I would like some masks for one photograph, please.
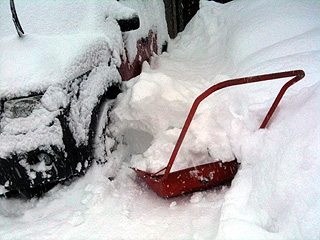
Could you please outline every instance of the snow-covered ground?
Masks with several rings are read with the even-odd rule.
[[[94,165],[85,176],[67,186],[58,186],[40,199],[28,201],[0,199],[0,239],[229,239],[319,239],[320,213],[320,95],[319,70],[320,50],[320,5],[318,1],[289,0],[285,1],[267,0],[239,0],[223,5],[213,2],[201,1],[200,11],[181,34],[169,44],[169,52],[154,58],[150,65],[146,64],[141,75],[125,84],[124,91],[117,99],[116,105],[111,115],[112,123],[108,130],[119,143],[116,150],[109,155],[109,162],[102,166]],[[192,102],[199,94],[213,84],[227,79],[303,68],[306,77],[289,89],[266,129],[257,129],[279,89],[287,79],[228,88],[212,95],[201,104],[174,165],[175,169],[218,159],[229,161],[237,158],[242,165],[230,187],[209,190],[169,199],[161,199],[141,181],[128,166],[135,166],[148,170],[158,170],[166,165]]]

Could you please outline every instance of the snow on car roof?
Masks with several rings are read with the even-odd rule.
[[[77,34],[63,37],[45,37],[36,35],[32,36],[26,36],[22,40],[17,37],[13,37],[1,41],[1,55],[0,60],[1,64],[0,77],[1,75],[0,88],[0,94],[10,97],[10,95],[24,95],[31,91],[40,92],[44,90],[49,86],[74,77],[89,70],[105,58],[99,51],[104,50],[105,53],[108,53],[107,42],[102,36],[92,36],[88,37],[83,34]],[[86,58],[85,61],[81,61],[82,56]],[[99,59],[95,58],[94,55],[99,56]]]
[[[49,0],[30,1],[26,0],[16,0],[15,5],[20,22],[26,35],[22,38],[18,38],[12,19],[9,1],[0,1],[0,17],[1,21],[0,30],[0,95],[8,97],[27,94],[31,91],[44,91],[49,85],[60,83],[71,77],[75,77],[89,70],[100,62],[113,55],[116,59],[116,64],[120,63],[119,56],[123,48],[122,35],[115,19],[128,18],[138,14],[134,7],[142,12],[139,1],[134,0],[129,3],[112,0],[101,1],[97,0],[79,0],[75,1],[61,0],[57,1]],[[155,26],[157,14],[149,18],[133,36],[133,42]],[[153,7],[159,7],[159,2],[152,1]],[[132,4],[129,8],[123,4]]]
[[[22,26],[26,34],[23,38],[19,38],[16,33],[11,17],[9,1],[1,1],[1,32],[0,49],[1,53],[0,60],[1,67],[0,72],[1,79],[0,84],[0,95],[14,95],[27,94],[30,90],[41,91],[51,85],[89,70],[98,62],[92,62],[96,51],[103,49],[106,51],[107,47],[116,45],[111,39],[107,37],[110,33],[114,35],[118,34],[119,39],[121,36],[114,22],[106,20],[102,15],[103,11],[98,11],[95,1],[16,1],[16,8]],[[87,62],[74,62],[75,58],[82,56],[87,58]],[[103,29],[103,25],[107,22],[112,26],[107,29]],[[78,63],[77,67],[70,66]],[[111,7],[106,4],[103,6]],[[73,72],[69,71],[73,68]]]
[[[110,16],[116,19],[122,17],[127,18],[136,14],[136,11],[121,4],[115,0],[106,0],[102,1],[98,0],[78,0],[74,1],[66,0],[60,0],[56,1],[52,0],[39,0],[35,1],[25,0],[15,0],[15,5],[19,19],[26,33],[33,34],[47,35],[58,34],[65,34],[76,33],[80,31],[96,29],[104,26],[104,20]],[[11,18],[11,14],[9,1],[1,1],[0,5],[1,7],[1,16],[2,22],[0,30],[1,35],[8,36],[16,34]]]

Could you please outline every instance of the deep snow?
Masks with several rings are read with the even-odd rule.
[[[181,34],[169,44],[169,52],[154,58],[150,65],[145,64],[141,75],[125,84],[124,91],[118,98],[112,114],[112,123],[108,131],[119,143],[115,152],[109,154],[109,162],[102,166],[94,165],[86,175],[68,186],[58,186],[39,200],[34,199],[28,202],[0,199],[0,239],[228,239],[319,239],[320,211],[320,142],[320,96],[319,92],[320,28],[320,4],[316,1],[289,0],[280,2],[275,0],[243,1],[239,0],[223,5],[212,2],[201,1],[200,11]],[[150,170],[158,170],[166,164],[193,100],[203,91],[215,83],[227,79],[302,68],[306,73],[306,77],[289,89],[267,129],[257,129],[284,80],[270,83],[259,83],[226,89],[214,95],[201,104],[174,166],[178,168],[218,159],[228,161],[236,157],[241,163],[241,167],[230,187],[199,192],[171,199],[162,199],[145,186],[128,166],[136,166]],[[115,177],[112,182],[108,177]]]
[[[163,43],[167,40],[166,27],[156,23],[165,21],[164,8],[162,1],[145,1],[140,5],[138,0],[125,1],[107,0],[102,1],[98,0],[57,1],[41,0],[36,1],[22,0],[16,0],[15,4],[18,16],[25,33],[22,39],[17,36],[12,20],[10,8],[10,1],[0,1],[0,17],[1,21],[0,30],[0,74],[1,78],[0,85],[0,95],[10,97],[20,95],[27,95],[30,91],[39,92],[45,91],[50,86],[60,84],[77,77],[103,62],[107,62],[110,57],[115,65],[119,67],[121,63],[120,55],[124,55],[124,38],[129,59],[132,63],[136,54],[136,44],[137,40],[148,35],[150,30],[159,34],[158,41],[158,49],[161,49]],[[139,29],[130,33],[122,33],[116,20],[126,19],[139,14],[141,24]],[[149,8],[155,12],[149,12],[145,10]]]

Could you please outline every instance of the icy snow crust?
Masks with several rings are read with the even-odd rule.
[[[94,166],[85,177],[69,186],[57,187],[41,199],[25,202],[1,199],[0,204],[0,238],[7,239],[174,239],[319,239],[320,211],[320,142],[320,92],[319,73],[320,48],[319,44],[320,24],[320,5],[318,1],[239,0],[223,5],[212,2],[201,1],[200,11],[181,34],[169,44],[169,53],[153,59],[151,65],[145,64],[143,72],[140,76],[126,83],[124,92],[118,97],[116,106],[112,113],[112,124],[108,130],[108,135],[114,135],[118,143],[117,147],[109,156],[110,161],[103,166]],[[237,158],[241,166],[230,188],[223,187],[220,191],[209,190],[166,200],[158,197],[139,180],[128,166],[136,166],[151,171],[160,169],[166,165],[192,102],[200,93],[215,83],[232,78],[289,70],[303,69],[307,76],[289,89],[266,129],[258,129],[274,97],[287,78],[277,81],[240,86],[221,90],[201,104],[174,165],[175,169],[218,159],[228,161]],[[112,182],[107,178],[116,176]],[[110,144],[116,143],[110,138]]]

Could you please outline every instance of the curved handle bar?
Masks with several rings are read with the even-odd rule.
[[[206,98],[214,92],[221,89],[231,86],[244,84],[276,79],[290,77],[294,77],[285,84],[283,86],[279,92],[271,107],[261,125],[260,128],[265,128],[274,112],[287,89],[295,83],[302,79],[305,75],[304,70],[296,70],[292,71],[282,72],[256,76],[241,78],[224,81],[212,86],[205,91],[196,98],[191,108],[181,132],[171,156],[167,167],[156,173],[159,173],[165,169],[166,170],[162,179],[165,181],[167,179],[175,159],[178,152],[196,111],[200,103]]]

